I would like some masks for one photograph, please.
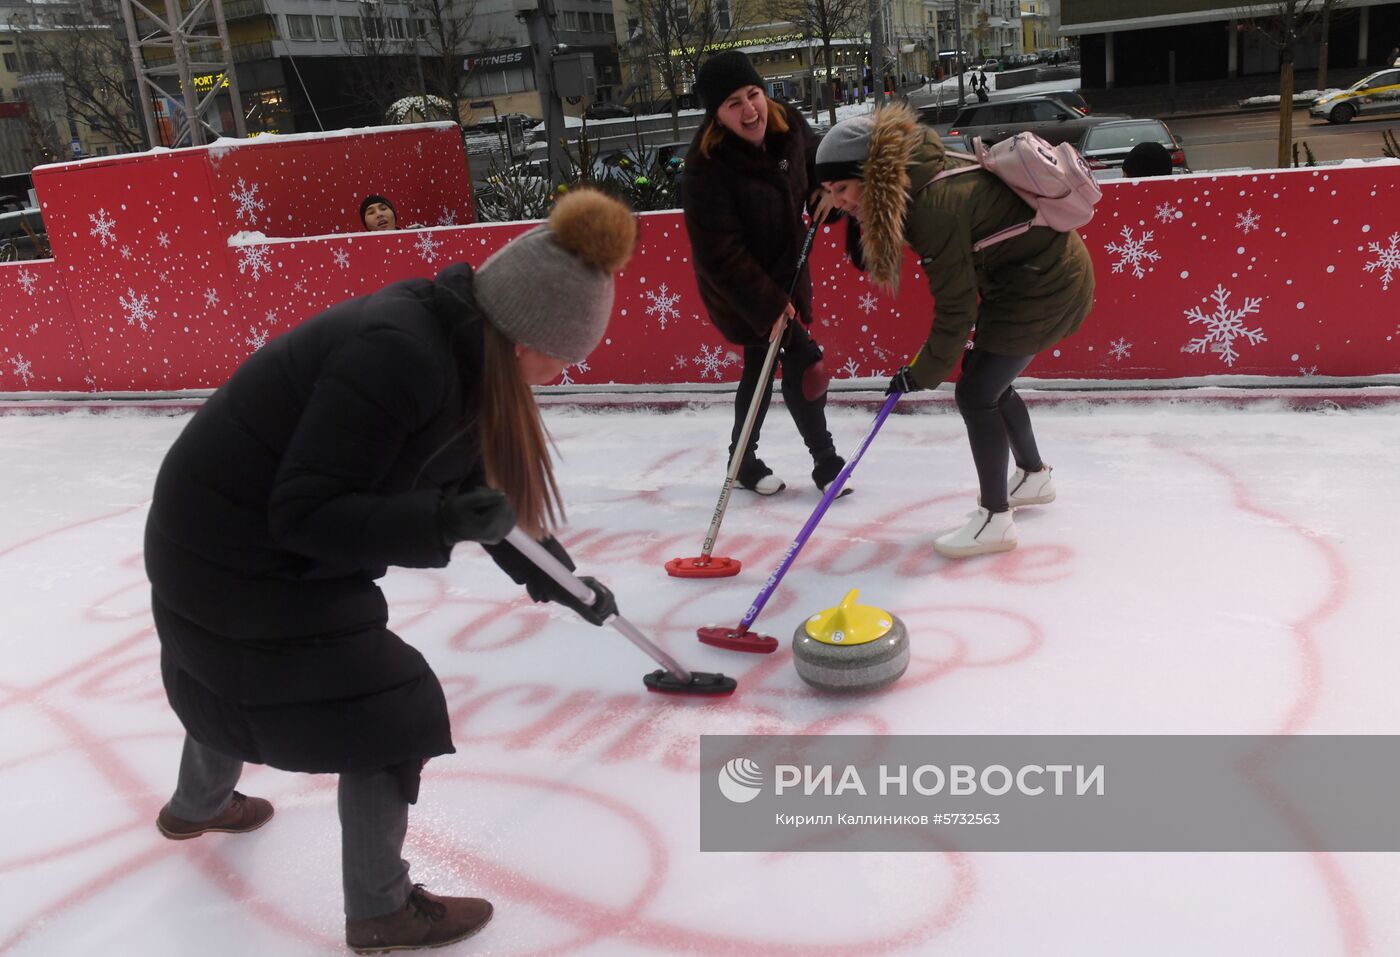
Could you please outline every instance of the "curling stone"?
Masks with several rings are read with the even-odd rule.
[[[891,613],[875,607],[857,604],[858,590],[852,589],[837,607],[817,613],[798,626],[793,638],[794,663],[799,676],[810,685],[820,690],[835,692],[868,692],[891,684],[904,673],[909,663],[908,635],[903,622]]]

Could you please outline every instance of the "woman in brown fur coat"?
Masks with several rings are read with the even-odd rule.
[[[1039,353],[1075,332],[1092,306],[1094,276],[1088,252],[1079,235],[1038,227],[974,252],[978,240],[1032,219],[1035,212],[995,175],[984,171],[933,181],[938,173],[969,162],[948,156],[936,132],[918,124],[914,113],[905,106],[891,106],[835,125],[823,140],[817,152],[816,174],[836,206],[859,223],[858,257],[876,285],[896,290],[906,244],[918,255],[934,298],[933,320],[926,342],[914,360],[891,379],[891,392],[935,388],[963,363],[954,395],[966,425],[980,488],[979,506],[962,528],[935,539],[935,550],[951,558],[1013,549],[1018,542],[1012,508],[1047,503],[1056,497],[1049,466],[1042,461],[1026,407],[1011,384]],[[1017,466],[1008,483],[1007,470],[1012,456]],[[975,328],[975,345],[964,349]]]

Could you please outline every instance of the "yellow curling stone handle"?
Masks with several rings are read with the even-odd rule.
[[[893,627],[893,616],[880,608],[857,604],[859,589],[851,589],[837,607],[825,610],[810,617],[805,624],[805,632],[811,639],[830,645],[858,645],[868,643],[884,637]]]

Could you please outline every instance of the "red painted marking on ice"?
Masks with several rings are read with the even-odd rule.
[[[1295,533],[1305,545],[1319,553],[1328,571],[1326,586],[1320,599],[1289,626],[1301,671],[1297,696],[1273,734],[1296,734],[1304,730],[1317,708],[1323,690],[1323,670],[1317,630],[1343,606],[1350,588],[1350,578],[1347,566],[1336,547],[1327,537],[1280,513],[1257,504],[1251,496],[1248,484],[1231,468],[1217,459],[1194,449],[1166,446],[1221,476],[1229,485],[1233,503],[1239,510],[1261,517]],[[1333,853],[1318,851],[1309,855],[1337,917],[1345,953],[1350,956],[1371,953],[1370,935],[1362,904]],[[1278,810],[1290,819],[1301,833],[1306,831],[1304,824],[1292,810],[1284,796],[1270,794]]]

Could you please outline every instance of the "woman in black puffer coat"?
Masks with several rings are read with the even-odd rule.
[[[759,436],[772,393],[773,381],[760,382],[767,351],[781,317],[788,317],[780,354],[783,399],[813,460],[812,480],[823,491],[846,464],[836,451],[825,417],[827,377],[820,349],[805,329],[812,321],[812,288],[808,268],[797,269],[805,232],[803,214],[809,195],[818,185],[812,175],[817,139],[801,114],[767,98],[761,79],[743,52],[731,51],[712,56],[700,69],[695,86],[708,112],[687,153],[682,200],[698,287],[711,321],[727,340],[743,348],[743,368],[735,402],[735,419],[728,453],[732,457],[755,393],[764,389],[748,445],[743,453],[737,478],[741,486],[761,494],[774,494],[786,486],[757,455]]]
[[[443,567],[457,542],[477,541],[537,600],[559,600],[598,625],[616,608],[606,588],[589,579],[598,599],[590,607],[576,601],[501,539],[518,523],[568,564],[568,558],[547,531],[562,517],[540,416],[530,390],[587,356],[604,332],[612,308],[613,274],[629,257],[636,234],[630,209],[594,191],[577,191],[558,204],[549,222],[512,241],[475,272],[465,263],[334,306],[256,351],[191,419],[160,467],[146,531],[145,553],[167,697],[187,732],[177,790],[156,821],[170,839],[259,828],[273,814],[269,802],[233,791],[245,761],[293,771],[338,773],[348,944],[361,950],[439,945],[472,934],[490,918],[490,904],[476,898],[438,898],[412,886],[401,850],[424,761],[454,751],[442,687],[423,656],[388,629],[387,603],[376,582],[390,566]]]

